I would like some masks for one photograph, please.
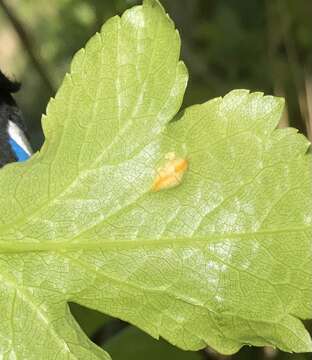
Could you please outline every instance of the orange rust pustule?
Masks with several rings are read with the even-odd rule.
[[[163,190],[172,188],[178,186],[182,181],[184,175],[188,168],[188,163],[186,159],[181,158],[177,158],[174,156],[169,159],[162,167],[157,170],[157,174],[152,186],[151,191],[157,192]]]

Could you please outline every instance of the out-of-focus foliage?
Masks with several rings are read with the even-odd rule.
[[[171,345],[163,340],[157,341],[148,335],[133,327],[128,327],[105,344],[105,348],[110,354],[113,360],[146,360],[147,358],[150,360],[157,360],[161,359],[166,360],[200,360],[203,358],[197,353],[183,351]],[[121,347],[120,344],[124,344]]]
[[[182,57],[186,63],[190,72],[190,81],[185,100],[185,105],[201,102],[213,97],[221,95],[234,88],[247,88],[286,97],[287,109],[283,118],[284,124],[294,126],[306,133],[312,115],[312,0],[298,0],[163,0],[163,4],[174,20],[181,34],[183,47]],[[104,21],[115,14],[119,14],[129,7],[140,2],[135,0],[56,0],[52,2],[37,0],[28,1],[16,0],[7,0],[6,2],[22,23],[29,35],[46,72],[52,80],[53,87],[57,89],[73,55],[93,33],[99,30]],[[34,147],[39,147],[42,142],[40,119],[50,96],[55,95],[47,89],[30,60],[26,50],[21,44],[10,22],[0,8],[0,68],[5,69],[7,73],[22,81],[23,87],[17,98],[28,122]],[[234,357],[241,359],[263,359],[263,353],[255,355],[255,350],[245,350]],[[82,310],[76,315],[91,332],[94,319],[89,319],[89,313],[84,319]],[[285,355],[280,353],[278,359],[309,359],[308,355]]]

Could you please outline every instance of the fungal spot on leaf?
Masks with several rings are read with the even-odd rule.
[[[177,157],[174,152],[170,152],[165,155],[165,159],[166,161],[163,166],[157,169],[155,178],[153,182],[151,190],[155,192],[172,188],[178,186],[182,181],[184,175],[188,168],[188,163],[186,159],[181,158]]]

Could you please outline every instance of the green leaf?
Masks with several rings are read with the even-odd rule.
[[[283,106],[283,100],[243,90],[234,91],[225,96],[187,109],[180,120],[169,123],[180,109],[188,73],[179,59],[180,40],[172,22],[156,0],[145,0],[142,6],[132,8],[121,17],[113,17],[74,58],[71,68],[55,98],[50,102],[43,124],[46,140],[43,148],[26,163],[10,165],[1,170],[0,187],[5,190],[0,200],[0,353],[3,358],[28,359],[109,359],[108,355],[93,344],[81,330],[69,311],[68,302],[74,302],[130,322],[156,338],[161,336],[182,349],[197,350],[209,345],[224,354],[236,352],[244,344],[275,346],[287,351],[299,352],[312,351],[311,339],[300,320],[312,317],[311,240],[312,205],[311,156],[306,154],[309,142],[293,129],[276,130]],[[178,186],[157,192],[151,190],[159,167],[165,167],[167,153],[173,153],[189,165]]]
[[[198,353],[182,351],[162,340],[157,341],[137,329],[132,327],[128,327],[120,333],[107,342],[104,346],[111,355],[114,360],[147,360],[145,359],[153,360],[166,359],[175,360],[201,360],[202,358]]]

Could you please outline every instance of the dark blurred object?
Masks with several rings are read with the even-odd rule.
[[[7,164],[21,159],[24,154],[23,144],[20,143],[26,140],[23,134],[26,130],[23,118],[21,112],[11,94],[18,91],[20,87],[19,83],[11,81],[0,71],[0,168]],[[19,137],[18,142],[11,137],[15,135]],[[12,131],[16,131],[14,135],[10,133],[10,128],[13,127]]]

